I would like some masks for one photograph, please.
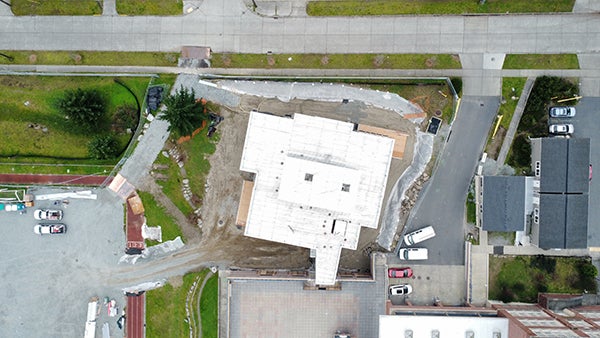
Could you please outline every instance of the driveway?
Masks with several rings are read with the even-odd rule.
[[[69,200],[68,208],[62,208],[65,216],[61,222],[67,224],[67,234],[39,236],[33,233],[34,220],[33,211],[37,208],[56,208],[51,201],[36,201],[36,207],[28,209],[26,214],[21,215],[17,212],[0,211],[0,223],[3,229],[3,257],[0,261],[0,298],[2,302],[0,309],[0,337],[81,337],[84,333],[88,300],[94,296],[100,297],[100,305],[105,296],[116,300],[121,315],[124,304],[124,297],[119,289],[106,287],[111,275],[110,269],[116,266],[119,257],[123,254],[124,244],[122,201],[115,197],[107,190],[95,189],[98,200]],[[112,337],[123,337],[123,332],[116,327],[118,317],[108,317],[103,306],[97,326],[98,333],[105,321],[109,323]],[[35,193],[58,192],[40,188]]]
[[[425,261],[419,261],[419,264],[448,265],[464,265],[464,244],[466,232],[465,225],[465,205],[468,188],[480,157],[491,125],[498,109],[499,97],[481,97],[467,96],[462,99],[461,105],[444,150],[439,161],[437,169],[423,191],[415,207],[412,211],[403,234],[430,225],[434,226],[437,236],[414,246],[429,248],[429,259]],[[396,257],[394,262],[399,264],[400,260]]]
[[[570,119],[560,119],[563,123],[573,123],[575,131],[574,137],[579,138],[590,138],[590,162],[596,171],[596,177],[590,182],[588,220],[589,247],[600,247],[600,209],[594,206],[600,205],[600,154],[597,149],[600,149],[600,135],[598,135],[598,107],[600,107],[600,97],[584,97],[576,107],[577,111],[576,116]],[[558,123],[558,119],[552,119],[553,122]]]

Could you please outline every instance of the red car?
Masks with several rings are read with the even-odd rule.
[[[409,267],[405,267],[401,268],[389,268],[388,271],[388,277],[391,278],[408,278],[413,276],[413,272],[411,268]]]

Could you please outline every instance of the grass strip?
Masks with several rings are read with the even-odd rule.
[[[162,16],[183,15],[183,1],[179,0],[116,0],[116,6],[117,12],[121,15],[141,16],[146,15],[154,15]]]
[[[94,0],[79,0],[75,1],[69,0],[14,0],[10,1],[13,14],[18,16],[41,15],[66,15],[70,16],[83,15],[98,15],[102,14],[102,2]]]
[[[353,0],[343,1],[309,1],[306,10],[308,15],[313,16],[367,16],[417,14],[466,14],[513,13],[567,12],[572,11],[575,0],[555,0],[551,1],[543,0],[522,0],[518,1],[488,0],[483,4],[479,4],[479,1],[471,0],[373,0],[366,1]]]
[[[213,53],[210,66],[217,68],[295,68],[332,69],[461,69],[461,64],[457,55],[449,54],[253,54]]]
[[[508,54],[505,58],[503,66],[503,69],[579,69],[579,62],[576,54]]]
[[[12,51],[2,50],[0,53],[0,64],[33,64],[56,65],[94,65],[117,66],[177,66],[179,53],[153,52],[131,52],[77,51]]]
[[[146,305],[146,335],[148,338],[179,337],[185,337],[189,336],[189,325],[186,321],[186,316],[185,305],[187,294],[194,282],[199,278],[200,283],[209,270],[205,269],[200,272],[191,273],[184,275],[182,284],[174,286],[169,282],[161,288],[153,290],[147,292]]]
[[[218,275],[214,273],[208,280],[205,285],[202,293],[200,310],[202,327],[202,338],[217,338],[218,328]]]

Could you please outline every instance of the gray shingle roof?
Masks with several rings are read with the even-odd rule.
[[[490,231],[501,231],[505,232],[514,231],[523,231],[525,228],[525,177],[515,176],[485,176],[483,180],[483,217],[482,224],[483,230]]]
[[[540,222],[539,247],[544,249],[557,248],[587,248],[588,201],[588,196],[581,194],[565,195],[567,194],[542,194],[540,197]]]
[[[587,193],[589,190],[588,173],[590,160],[590,139],[542,138],[541,157],[541,168],[540,193]]]

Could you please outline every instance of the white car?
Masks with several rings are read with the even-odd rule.
[[[571,134],[574,132],[574,128],[572,124],[554,124],[549,126],[549,132],[552,134],[566,135]]]
[[[389,291],[391,295],[407,295],[411,293],[412,291],[412,286],[408,284],[402,284],[398,285],[392,285],[389,287]]]
[[[62,210],[52,210],[38,209],[34,211],[34,218],[37,220],[61,220],[63,216],[63,214]]]
[[[558,106],[554,107],[551,107],[549,111],[550,116],[553,117],[573,117],[576,115],[576,111],[575,107],[565,106]]]
[[[34,226],[34,233],[39,235],[56,234],[62,234],[66,233],[66,225],[64,224],[57,223],[55,224],[38,224]]]

